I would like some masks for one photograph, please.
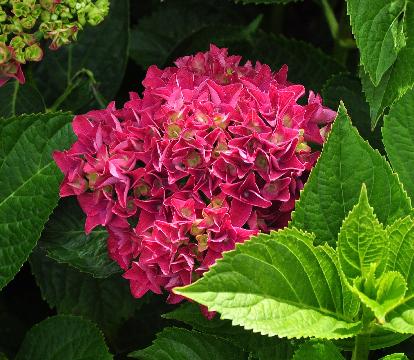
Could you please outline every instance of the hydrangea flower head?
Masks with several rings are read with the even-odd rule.
[[[323,106],[321,97],[310,92],[306,106],[297,103],[305,93],[304,87],[287,82],[287,65],[273,73],[269,66],[257,62],[254,66],[251,62],[240,65],[241,57],[228,55],[226,49],[220,49],[212,45],[209,51],[178,59],[174,66],[162,70],[154,66],[150,67],[143,82],[145,89],[141,98],[137,93],[130,93],[130,99],[120,110],[112,103],[104,110],[92,111],[74,118],[73,129],[78,138],[70,150],[54,153],[54,158],[65,176],[60,191],[61,196],[77,196],[80,205],[87,216],[85,227],[87,233],[100,224],[108,230],[108,250],[111,257],[125,270],[124,277],[129,279],[132,293],[137,298],[149,291],[159,294],[165,290],[169,292],[168,302],[177,303],[183,299],[172,292],[173,287],[187,285],[202,275],[226,251],[255,234],[284,227],[289,220],[295,201],[319,155],[310,145],[322,145],[336,113]]]

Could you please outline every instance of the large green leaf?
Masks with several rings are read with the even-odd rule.
[[[414,166],[414,123],[412,119],[414,112],[414,90],[410,90],[406,95],[393,105],[388,116],[384,117],[383,140],[387,154],[393,167],[398,174],[405,188],[412,199],[414,199],[414,174],[413,170]]]
[[[353,32],[355,36],[357,44],[361,54],[361,62],[371,79],[373,84],[377,86],[385,72],[393,65],[397,58],[399,51],[406,45],[403,21],[407,4],[407,0],[398,0],[394,1],[384,0],[367,1],[365,0],[348,0],[348,13],[350,17]]]
[[[73,104],[78,110],[90,106],[94,91],[99,90],[107,100],[112,100],[118,91],[123,79],[128,57],[129,29],[129,0],[111,0],[110,12],[102,24],[95,27],[88,26],[80,34],[77,43],[62,48],[57,51],[47,51],[42,61],[37,66],[34,73],[37,84],[49,107],[64,92],[68,85],[74,86],[71,94],[72,100],[69,99],[59,107],[73,111]],[[81,71],[85,69],[89,70],[98,84],[92,86],[89,72]],[[89,94],[86,90],[85,87],[89,89]],[[80,75],[85,79],[79,79]]]
[[[386,232],[374,214],[373,208],[369,205],[366,187],[363,185],[358,203],[352,210],[344,221],[339,234],[338,239],[337,250],[340,266],[346,277],[351,282],[358,277],[366,277],[369,273],[373,265],[378,265],[384,258],[384,253],[386,249]]]
[[[196,331],[191,331],[180,328],[165,328],[162,332],[157,335],[157,338],[151,346],[145,349],[130,353],[129,357],[145,360],[209,360],[213,359],[222,360],[240,360],[247,359],[247,354],[245,354],[239,349],[233,346],[228,342],[211,335],[203,334]]]
[[[406,46],[400,50],[394,63],[383,75],[380,82],[376,85],[371,81],[370,76],[366,73],[364,69],[361,69],[361,79],[366,97],[371,109],[371,118],[372,126],[375,126],[378,120],[383,113],[385,109],[392,105],[398,99],[404,95],[406,91],[413,87],[414,83],[414,0],[405,0],[404,28],[406,39]],[[376,1],[369,2],[361,0],[360,2],[370,6],[375,5]],[[398,7],[402,0],[398,0],[391,3]],[[385,2],[381,0],[380,3]]]
[[[38,90],[34,87],[32,83],[27,81],[25,85],[20,85],[17,80],[11,80],[0,88],[0,117],[10,117],[23,114],[29,114],[43,112],[45,109],[45,105],[42,97]]]
[[[36,115],[24,116],[0,121],[0,184],[0,289],[11,280],[26,260],[40,236],[43,227],[58,201],[58,189],[62,176],[51,156],[52,151],[68,147],[75,140],[69,124],[72,118],[69,114],[59,114]]]
[[[113,358],[109,352],[102,335],[98,328],[92,323],[79,317],[71,316],[54,316],[43,321],[32,328],[27,334],[15,360],[90,360],[94,359],[105,360],[109,360]]]
[[[311,174],[296,206],[291,225],[315,233],[318,241],[325,241],[331,244],[335,243],[342,222],[358,199],[362,183],[366,183],[369,201],[381,223],[385,225],[393,223],[397,219],[411,213],[410,200],[386,160],[365,141],[359,135],[356,129],[352,126],[345,108],[342,104],[331,132],[318,162]]]
[[[104,228],[95,229],[87,236],[84,231],[85,217],[75,198],[70,198],[62,199],[46,225],[39,243],[41,247],[45,249],[50,257],[61,263],[67,263],[83,272],[86,272],[98,278],[104,278],[121,271],[118,264],[111,260],[108,256],[107,246],[106,242],[107,236],[107,232]]]
[[[313,337],[331,339],[351,337],[360,329],[360,323],[352,320],[356,313],[355,300],[343,282],[337,266],[336,254],[328,245],[313,247],[313,236],[293,228],[255,237],[241,245],[237,246],[236,250],[229,252],[198,281],[187,287],[174,289],[174,291],[207,306],[210,310],[219,312],[224,319],[231,319],[232,323],[265,335],[286,337],[290,338]]]
[[[308,359],[317,360],[345,360],[345,359],[338,350],[335,345],[330,342],[308,341],[301,346],[295,353],[292,360],[310,360]]]
[[[97,279],[88,274],[82,273],[64,264],[60,264],[49,258],[41,251],[35,251],[30,258],[31,267],[42,293],[42,296],[52,308],[56,308],[58,313],[65,314],[81,315],[95,322],[107,332],[112,332],[125,320],[130,318],[143,302],[132,297],[129,289],[128,282],[119,275],[114,275],[105,279]]]
[[[269,359],[276,360],[284,360],[292,357],[294,350],[293,342],[286,339],[281,339],[273,337],[268,337],[246,330],[239,326],[233,326],[229,320],[224,320],[220,319],[216,316],[210,320],[206,319],[202,314],[198,305],[189,302],[183,304],[178,308],[162,316],[167,319],[180,321],[193,327],[193,329],[222,338],[245,351],[253,354],[260,360],[265,360]]]

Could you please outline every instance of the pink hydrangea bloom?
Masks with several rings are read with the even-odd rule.
[[[295,201],[319,155],[308,144],[322,144],[336,113],[323,106],[320,96],[310,92],[307,105],[299,105],[296,101],[306,93],[304,87],[287,82],[287,65],[274,74],[267,65],[261,63],[240,65],[241,57],[228,55],[227,50],[211,46],[210,51],[177,59],[175,66],[162,70],[154,66],[149,68],[143,84],[145,88],[142,98],[135,93],[130,93],[130,100],[120,110],[112,103],[105,109],[74,117],[73,129],[78,138],[70,150],[53,154],[55,160],[65,176],[60,192],[61,196],[75,195],[87,217],[85,229],[88,234],[97,225],[104,225],[109,233],[108,244],[109,255],[125,270],[124,278],[129,279],[132,293],[136,297],[140,297],[149,291],[159,294],[166,290],[170,293],[168,301],[175,304],[183,299],[170,291],[175,287],[189,284],[203,274],[221,255],[258,232],[284,227],[289,220]]]

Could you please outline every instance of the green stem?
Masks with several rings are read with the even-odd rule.
[[[361,333],[356,336],[354,348],[352,355],[352,360],[368,360],[370,348],[370,341],[371,327],[373,318],[372,313],[368,308],[362,305],[362,326]]]
[[[321,0],[321,3],[325,17],[327,22],[332,36],[334,40],[338,40],[339,30],[339,25],[333,10],[331,6],[330,5],[328,0]]]
[[[366,334],[361,334],[356,336],[354,349],[352,355],[352,360],[367,360],[369,355],[370,334],[368,333]]]

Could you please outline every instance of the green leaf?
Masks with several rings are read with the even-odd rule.
[[[72,93],[73,101],[67,101],[65,106],[59,107],[73,110],[70,104],[75,103],[77,108],[91,106],[91,95],[95,98],[94,94],[85,95],[85,86],[89,87],[91,83],[86,79],[86,83],[82,82],[77,85],[77,80],[80,75],[90,78],[90,74],[82,70],[86,69],[93,74],[97,84],[90,88],[90,92],[99,91],[108,100],[112,100],[118,91],[123,79],[128,57],[129,31],[129,0],[111,0],[110,12],[102,24],[95,27],[90,26],[80,33],[78,41],[71,45],[63,47],[57,51],[46,51],[44,58],[34,69],[34,73],[37,85],[44,96],[49,107],[64,92],[68,85],[76,85]],[[79,103],[80,97],[84,97],[84,104]]]
[[[70,197],[61,200],[45,227],[40,240],[39,245],[47,251],[48,256],[61,263],[66,263],[74,267],[83,272],[89,273],[98,278],[105,278],[121,271],[118,265],[108,257],[107,242],[107,231],[101,227],[94,230],[87,236],[84,231],[85,217],[75,198]]]
[[[158,9],[149,16],[142,18],[139,22],[131,31],[130,55],[133,60],[145,70],[150,66],[155,64],[162,68],[170,64],[175,58],[177,51],[182,55],[188,55],[183,48],[190,41],[198,45],[197,51],[201,49],[198,41],[192,41],[193,36],[197,37],[201,31],[211,27],[221,26],[221,24],[235,24],[240,23],[236,11],[235,13],[236,6],[232,4],[219,1],[215,1],[204,3],[201,7],[199,2],[188,0],[182,1],[177,0],[165,2],[159,5]],[[169,24],[168,32],[165,31],[165,23]],[[207,46],[215,41],[210,37],[210,41]],[[177,19],[186,19],[183,21],[177,21]],[[211,32],[210,36],[215,36]]]
[[[353,33],[355,36],[357,44],[361,54],[361,62],[372,81],[375,86],[377,86],[385,72],[393,65],[397,58],[399,52],[406,44],[403,21],[407,4],[407,0],[397,0],[393,1],[385,0],[377,0],[372,2],[368,2],[363,0],[348,0],[347,2]]]
[[[52,308],[56,308],[58,313],[65,314],[81,315],[97,323],[107,333],[111,333],[125,320],[130,318],[143,302],[133,298],[129,290],[128,282],[118,275],[114,275],[105,279],[97,279],[87,274],[78,271],[64,264],[60,264],[48,258],[41,251],[35,251],[30,258],[31,267],[37,282],[41,290],[42,296]]]
[[[313,247],[313,236],[293,228],[255,237],[241,245],[237,246],[236,250],[229,252],[199,280],[190,286],[174,289],[175,293],[180,294],[207,306],[212,311],[218,311],[224,319],[231,319],[232,323],[265,335],[293,338],[312,337],[331,339],[351,337],[359,331],[361,324],[352,320],[356,313],[353,297],[342,280],[337,264],[335,252],[328,245]]]
[[[233,360],[247,359],[247,356],[242,351],[225,341],[214,336],[200,333],[196,331],[191,331],[180,328],[165,328],[162,332],[158,334],[156,339],[151,346],[145,349],[134,352],[128,355],[130,357],[145,360],[209,360],[213,359],[222,360]]]
[[[131,57],[144,68],[154,63],[162,67],[169,65],[178,57],[187,55],[202,51],[207,51],[211,43],[229,49],[229,54],[235,54],[244,56],[242,62],[250,60],[254,63],[258,60],[269,65],[275,71],[285,64],[289,65],[289,73],[288,77],[290,81],[303,84],[308,88],[318,91],[322,89],[323,84],[334,74],[345,70],[342,66],[319,49],[307,43],[270,34],[257,30],[259,18],[252,22],[248,27],[242,26],[237,26],[240,22],[236,15],[240,9],[228,8],[220,2],[220,16],[217,16],[217,9],[211,10],[211,5],[200,7],[185,3],[180,7],[176,2],[167,2],[160,6],[160,10],[143,19],[133,31],[131,41]],[[171,24],[168,35],[165,31],[165,22]],[[177,18],[186,18],[188,21],[173,21]]]
[[[374,84],[367,73],[362,69],[360,74],[365,94],[371,109],[371,118],[372,128],[376,125],[383,112],[397,100],[403,96],[407,91],[413,87],[414,83],[414,0],[405,0],[406,6],[406,10],[404,16],[404,27],[406,38],[406,46],[399,51],[397,58],[394,63],[384,74],[378,85]],[[401,0],[391,2],[397,5],[401,3]],[[371,3],[365,2],[371,6]]]
[[[283,360],[292,358],[294,347],[293,342],[285,339],[280,339],[273,337],[268,337],[246,330],[239,326],[233,326],[230,321],[220,319],[216,316],[210,320],[206,319],[202,314],[198,305],[191,303],[185,303],[173,311],[163,315],[165,319],[180,321],[203,333],[211,334],[217,337],[222,338],[228,341],[239,348],[247,352],[254,354],[260,360],[272,359],[273,360]]]
[[[98,328],[92,323],[79,317],[69,316],[55,316],[49,318],[34,326],[27,334],[17,355],[16,360],[50,360],[54,359],[65,360],[90,360],[94,359],[107,360],[113,359],[109,352],[102,335]]]
[[[29,114],[43,112],[45,109],[45,105],[42,97],[38,90],[28,81],[24,86],[20,85],[17,80],[11,80],[0,88],[0,117],[10,117],[23,114]]]
[[[388,247],[388,251],[384,263],[384,271],[395,271],[401,274],[407,285],[407,290],[404,297],[400,302],[401,304],[386,315],[384,327],[393,331],[401,333],[409,333],[414,334],[414,253],[412,249],[414,248],[414,221],[410,216],[397,221],[387,228],[389,242]]]
[[[364,183],[361,190],[359,201],[354,207],[344,221],[338,236],[337,252],[340,266],[346,277],[351,282],[358,277],[366,278],[372,266],[377,266],[384,258],[384,254],[386,247],[386,232],[381,225],[374,214],[373,208],[369,205],[367,191]]]
[[[73,133],[70,127],[71,115],[58,113],[56,114],[23,116],[4,120],[0,120],[0,136],[2,140],[0,144],[0,219],[0,289],[6,285],[14,276],[28,257],[40,236],[43,227],[58,201],[58,189],[62,176],[51,156],[52,151],[69,147],[74,139]]]
[[[414,113],[414,90],[411,90],[392,106],[388,116],[384,117],[384,126],[382,130],[384,143],[388,157],[393,167],[398,174],[405,188],[412,199],[414,199],[414,173],[412,170],[414,166],[414,122],[411,120]]]
[[[336,119],[318,162],[308,180],[293,213],[291,225],[315,233],[318,241],[334,245],[342,222],[357,201],[360,193],[362,183],[366,183],[369,201],[375,212],[380,222],[386,225],[391,224],[397,219],[411,213],[411,207],[410,200],[386,160],[366,142],[359,136],[356,129],[352,126],[345,107],[341,105]]]
[[[376,298],[373,299],[361,292],[358,294],[362,302],[370,308],[380,324],[385,323],[385,318],[387,314],[403,302],[407,289],[407,285],[405,280],[399,272],[385,272],[376,283]]]
[[[253,61],[258,60],[269,65],[273,70],[277,70],[286,63],[289,67],[288,78],[291,82],[304,85],[308,90],[321,91],[327,80],[335,74],[343,72],[344,68],[335,60],[316,47],[304,42],[258,31],[257,36],[252,36],[249,40],[250,47],[245,51],[253,53],[249,56],[244,57]]]
[[[369,106],[362,91],[362,87],[360,79],[348,73],[340,73],[332,76],[324,85],[322,92],[322,97],[325,105],[333,109],[337,109],[339,106],[341,101],[346,104],[348,113],[352,120],[353,125],[357,128],[361,136],[366,140],[368,140],[371,146],[381,151],[383,150],[381,131],[380,127],[376,127],[373,131],[370,127],[370,111]]]
[[[388,355],[378,360],[409,360],[409,358],[405,355],[402,353],[397,353],[389,355]]]
[[[327,360],[325,359],[334,360],[346,360],[341,354],[339,350],[335,346],[335,345],[330,342],[326,342],[314,341],[313,340],[307,342],[300,346],[300,347],[295,353],[292,360],[310,360],[308,359],[317,360]]]

